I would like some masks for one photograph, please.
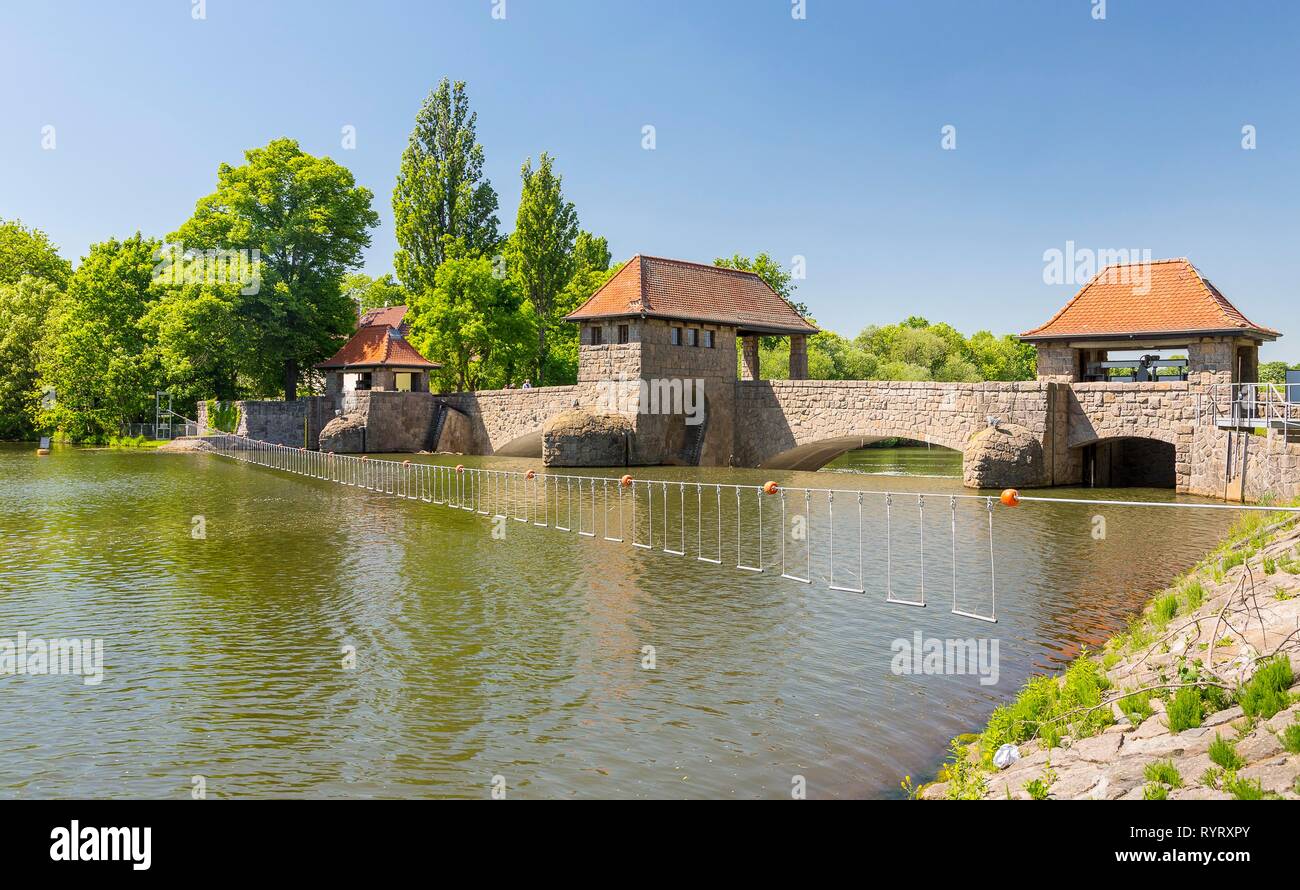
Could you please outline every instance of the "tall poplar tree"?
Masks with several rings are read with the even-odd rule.
[[[578,234],[578,218],[573,204],[564,200],[562,193],[562,177],[553,171],[553,158],[543,151],[535,170],[529,158],[520,170],[523,184],[515,231],[511,236],[509,255],[511,269],[519,284],[520,292],[531,306],[537,320],[536,384],[545,384],[549,356],[548,333],[564,322],[557,311],[557,297],[570,281],[575,271],[574,247]]]
[[[476,114],[470,111],[464,81],[452,83],[445,77],[423,102],[402,159],[393,196],[395,233],[399,248],[394,257],[395,270],[403,285],[414,293],[433,293],[438,268],[450,254],[469,257],[490,257],[500,247],[497,195],[483,174],[484,152],[476,137]]]

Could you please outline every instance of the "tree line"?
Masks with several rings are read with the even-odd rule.
[[[579,330],[562,320],[616,272],[606,239],[581,228],[574,204],[565,198],[554,158],[545,152],[521,164],[519,205],[512,232],[502,233],[497,192],[484,173],[484,154],[464,83],[444,80],[424,99],[402,158],[392,196],[397,247],[391,274],[372,277],[356,271],[378,220],[371,193],[335,160],[311,155],[287,137],[245,152],[243,165],[219,165],[214,191],[198,200],[191,215],[163,239],[137,233],[93,244],[75,271],[40,229],[0,219],[0,438],[24,438],[52,431],[72,441],[103,441],[118,435],[124,422],[152,417],[154,391],[169,391],[182,412],[192,412],[198,399],[296,398],[300,390],[323,391],[314,364],[330,356],[355,329],[359,309],[406,304],[412,345],[443,367],[434,374],[433,387],[444,391],[575,382]],[[1022,380],[1033,376],[1033,348],[983,331],[967,338],[949,326],[912,318],[900,324],[868,328],[851,340],[826,331],[809,339],[809,371],[813,377],[932,380]],[[767,254],[716,259],[715,264],[755,271],[805,315],[808,308],[794,299],[792,276]],[[788,341],[766,337],[762,345],[765,376],[788,368]]]

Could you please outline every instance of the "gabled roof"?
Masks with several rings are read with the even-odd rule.
[[[1020,339],[1029,341],[1070,337],[1197,335],[1240,335],[1268,341],[1280,336],[1279,332],[1251,322],[1186,258],[1109,266],[1096,275],[1046,324],[1020,335]]]
[[[646,256],[637,254],[565,320],[574,322],[615,317],[644,316],[733,325],[745,331],[775,334],[815,334],[818,329],[803,318],[757,274],[685,261]]]
[[[358,327],[376,326],[381,325],[401,329],[404,334],[408,332],[409,326],[404,321],[408,306],[402,305],[394,306],[373,308],[367,311],[361,316]]]
[[[436,369],[442,366],[424,358],[405,338],[399,330],[385,325],[372,325],[359,328],[333,357],[316,365],[318,369],[348,370],[381,367],[421,369]]]

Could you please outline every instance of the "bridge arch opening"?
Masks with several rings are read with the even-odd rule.
[[[947,444],[894,435],[854,435],[828,438],[790,448],[761,462],[760,468],[802,471],[814,471],[822,468],[848,452],[891,440],[959,455],[960,451]]]
[[[506,457],[539,458],[543,456],[543,430],[539,428],[515,438],[492,451],[494,455]]]
[[[1077,448],[1082,468],[1082,485],[1089,487],[1147,487],[1176,488],[1176,449],[1172,443],[1153,438],[1139,437],[1117,437],[1095,441]]]

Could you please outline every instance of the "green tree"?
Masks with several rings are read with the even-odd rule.
[[[359,304],[362,312],[377,308],[407,304],[409,300],[409,292],[389,274],[373,278],[363,273],[357,272],[345,276],[342,287],[351,300]]]
[[[554,172],[552,158],[544,151],[535,170],[529,158],[520,170],[523,184],[515,231],[509,241],[508,257],[512,273],[535,318],[537,342],[534,364],[536,385],[543,385],[546,380],[549,355],[548,336],[566,322],[558,311],[558,296],[576,272],[575,245],[578,235],[578,221],[574,205],[564,200],[562,193],[562,178]],[[590,253],[599,251],[588,239],[583,248]]]
[[[393,261],[398,276],[407,289],[416,293],[433,291],[437,270],[450,252],[466,256],[492,256],[499,248],[498,198],[483,173],[484,153],[476,138],[476,114],[470,111],[464,82],[452,83],[445,77],[423,102],[402,158],[393,197],[395,232],[399,248]]]
[[[52,283],[60,288],[64,287],[71,273],[70,263],[61,257],[45,233],[40,230],[23,226],[20,221],[6,221],[0,218],[0,283],[15,283],[25,276],[31,276]]]
[[[794,300],[795,285],[792,274],[788,272],[769,253],[761,252],[751,259],[738,253],[729,258],[715,258],[713,262],[714,266],[752,272],[758,275],[783,298],[803,317],[807,318],[810,314],[807,305]]]
[[[71,273],[70,264],[61,257],[44,232],[23,226],[21,222],[0,220],[0,438],[28,438],[34,434],[33,420],[38,406],[38,345],[45,331],[47,314],[57,295],[65,286]]]
[[[410,341],[424,355],[444,365],[439,377],[443,386],[466,391],[509,382],[510,368],[527,354],[532,332],[527,316],[521,311],[522,301],[511,280],[498,275],[492,262],[486,257],[456,256],[452,253],[440,264],[432,292],[418,294],[407,315],[411,324]]]
[[[61,431],[73,441],[99,441],[118,434],[123,423],[144,415],[151,404],[158,379],[147,355],[147,343],[140,322],[159,292],[151,283],[160,242],[137,233],[124,241],[112,240],[95,244],[69,280],[66,291],[56,297],[49,311],[37,365],[41,383],[55,388],[55,404],[43,407],[37,418],[38,427]]]
[[[248,339],[241,316],[242,297],[239,284],[196,284],[169,289],[151,304],[139,322],[145,335],[149,361],[158,367],[169,390],[186,410],[202,399],[213,397],[225,401],[243,396],[238,381]]]
[[[34,434],[33,420],[38,412],[41,395],[38,373],[38,358],[49,311],[60,293],[55,283],[30,275],[25,275],[14,282],[0,282],[0,439],[27,439]]]
[[[369,230],[378,224],[370,190],[356,185],[352,173],[330,159],[304,153],[293,139],[276,139],[264,147],[247,151],[244,166],[220,165],[216,191],[198,201],[194,215],[170,237],[191,248],[260,250],[260,283],[241,295],[240,315],[250,340],[244,353],[250,374],[263,392],[282,384],[285,400],[294,400],[303,370],[328,357],[355,326],[355,307],[341,288],[343,274],[360,262],[362,250],[370,244]]]

